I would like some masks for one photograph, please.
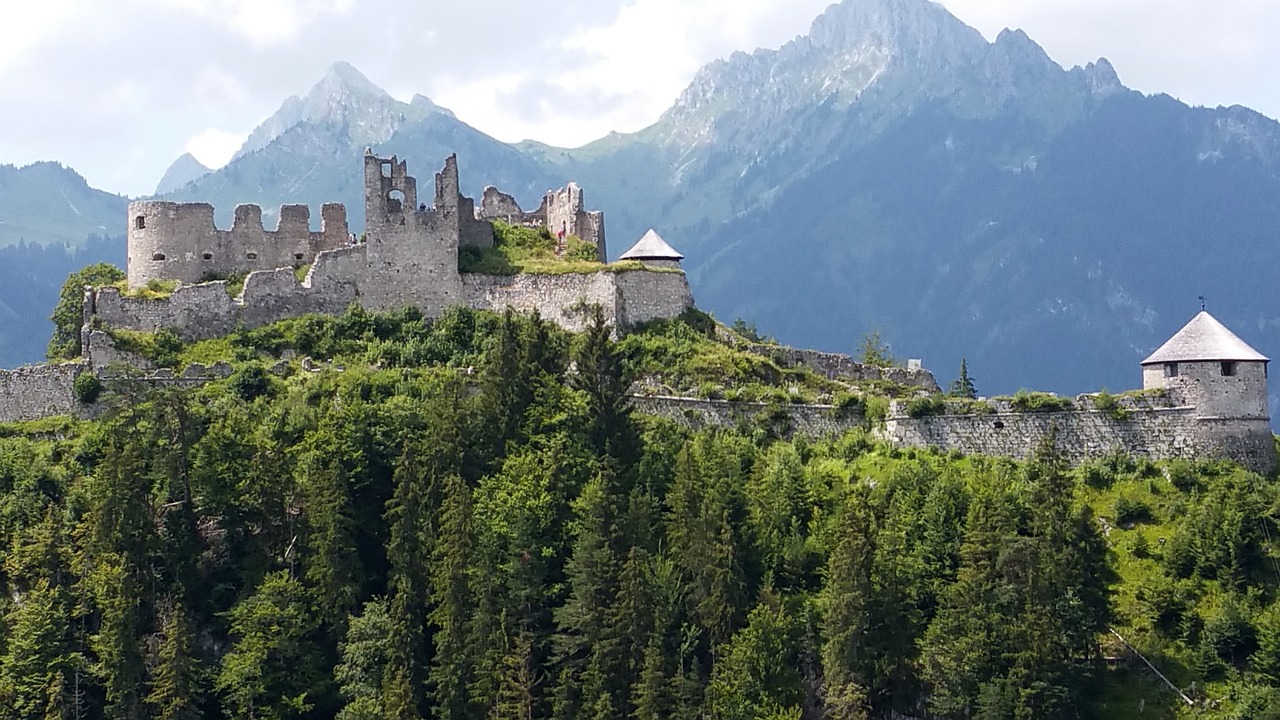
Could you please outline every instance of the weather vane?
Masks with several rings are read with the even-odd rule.
[[[1206,311],[1206,303],[1204,294],[1197,297],[1200,301],[1202,311]]]

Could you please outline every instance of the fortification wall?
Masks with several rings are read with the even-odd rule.
[[[151,299],[126,297],[116,287],[96,288],[87,301],[96,320],[108,327],[148,332],[169,328],[185,340],[202,340],[226,335],[241,325],[252,328],[304,314],[340,314],[360,298],[360,288],[368,284],[364,245],[320,253],[301,284],[291,268],[255,272],[248,275],[239,296],[231,298],[225,280],[182,286],[167,297]]]
[[[81,373],[89,370],[88,363],[66,363],[18,368],[14,370],[0,370],[0,423],[32,421],[54,416],[83,414],[85,407],[76,400],[73,391],[74,379]]]
[[[747,346],[752,352],[768,356],[784,368],[806,367],[829,379],[857,380],[884,380],[911,387],[915,387],[931,392],[937,392],[939,387],[932,373],[927,370],[895,367],[882,368],[858,363],[847,355],[758,343],[751,343]]]
[[[619,299],[616,275],[604,271],[590,274],[568,274],[554,275],[524,274],[505,276],[466,274],[461,276],[467,305],[474,309],[502,312],[506,307],[525,312],[538,311],[542,318],[572,331],[582,331],[586,326],[589,305],[598,304],[603,308],[606,321],[616,327],[620,326]]]
[[[277,229],[269,232],[263,228],[261,207],[254,205],[239,205],[231,230],[220,230],[215,226],[212,206],[204,203],[183,204],[159,201],[141,201],[130,204],[128,239],[128,280],[131,287],[140,287],[152,280],[176,280],[194,284],[209,278],[311,263],[319,252],[342,247],[350,240],[345,207],[332,203],[321,206],[322,226],[319,232],[310,231],[310,209],[304,205],[281,206]]]
[[[837,435],[862,426],[864,422],[860,416],[846,417],[839,416],[831,405],[773,405],[765,403],[741,402],[670,396],[637,396],[631,398],[632,405],[639,413],[663,418],[693,430],[709,427],[734,428],[744,423],[753,424],[763,420],[771,422],[784,434],[817,437]]]
[[[619,326],[626,328],[656,319],[676,317],[695,305],[687,277],[683,272],[673,272],[650,270],[629,270],[613,273],[620,301]]]
[[[1230,459],[1259,472],[1268,472],[1277,466],[1271,431],[1267,420],[1200,420],[1193,406],[1160,407],[1158,402],[1130,403],[1124,415],[1089,408],[1064,412],[1021,412],[999,411],[992,414],[927,416],[914,419],[905,415],[903,402],[894,402],[883,434],[898,446],[929,447],[965,453],[1028,459],[1045,438],[1053,435],[1056,447],[1072,465],[1118,453],[1153,459]]]

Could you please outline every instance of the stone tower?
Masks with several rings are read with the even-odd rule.
[[[1252,348],[1207,312],[1202,311],[1143,362],[1143,384],[1145,389],[1167,389],[1175,392],[1184,404],[1196,408],[1198,418],[1206,420],[1225,420],[1260,421],[1268,437],[1267,368],[1269,359]]]
[[[685,257],[673,248],[651,228],[636,244],[620,256],[620,260],[637,260],[648,266],[681,269],[681,261]]]

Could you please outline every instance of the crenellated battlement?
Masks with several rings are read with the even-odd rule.
[[[310,230],[311,210],[307,205],[281,205],[276,230],[264,229],[261,206],[244,203],[236,208],[232,228],[224,230],[216,227],[213,207],[206,203],[176,203],[164,201],[137,201],[129,205],[128,256],[128,279],[130,286],[140,287],[154,280],[175,280],[192,283],[260,270],[311,264],[320,252],[339,248],[352,242],[345,207],[337,202],[321,206],[321,230]]]

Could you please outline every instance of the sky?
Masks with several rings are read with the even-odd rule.
[[[96,188],[135,196],[150,193],[170,162],[187,150],[214,168],[226,162],[247,135],[290,95],[303,95],[335,61],[347,61],[399,99],[425,94],[473,126],[506,142],[529,138],[572,148],[614,131],[631,132],[651,124],[669,107],[703,64],[734,52],[778,46],[803,33],[831,0],[493,0],[481,4],[407,0],[0,0],[0,163],[21,165],[40,160],[56,160],[77,169]],[[951,12],[992,40],[1005,27],[1023,29],[1066,68],[1107,56],[1126,85],[1148,93],[1165,92],[1193,105],[1243,104],[1271,117],[1280,117],[1280,42],[1280,0],[942,0]]]

